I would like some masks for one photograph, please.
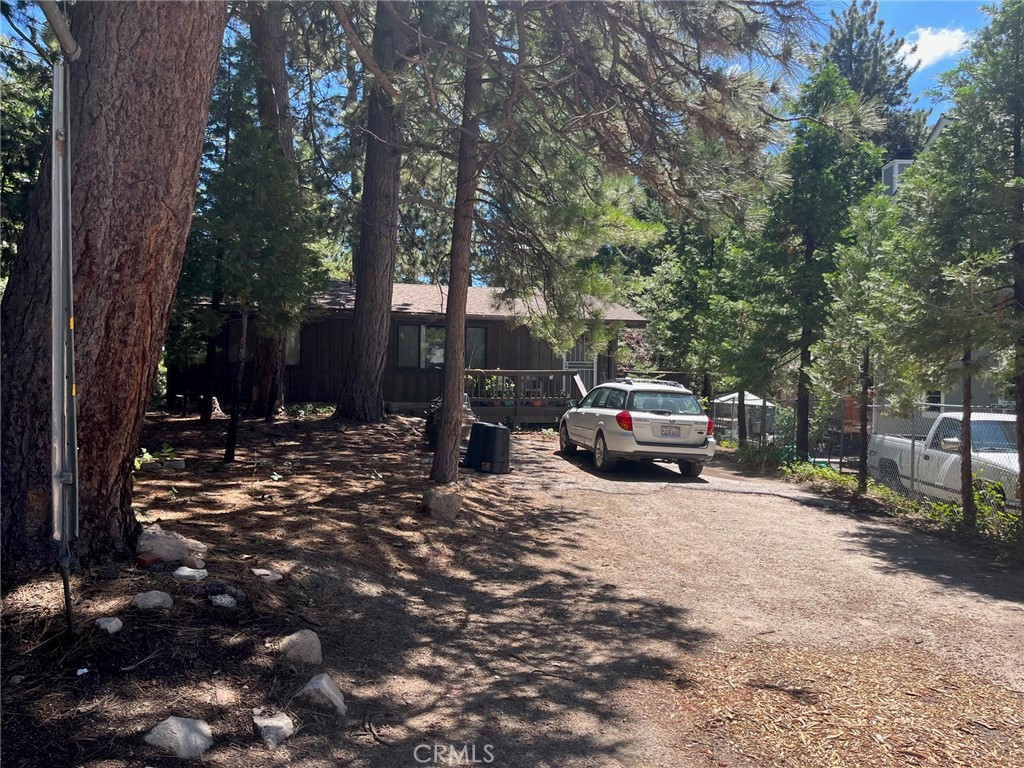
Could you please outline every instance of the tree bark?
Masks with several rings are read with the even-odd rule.
[[[218,330],[210,332],[207,337],[203,373],[203,389],[200,402],[200,423],[208,423],[212,421],[213,407],[213,395],[217,350],[221,331],[218,327]],[[220,263],[215,266],[215,285],[219,287],[215,289],[212,299],[212,311],[219,316],[222,299],[220,272]]]
[[[812,296],[808,293],[809,289],[805,288],[803,299],[804,309],[801,321],[800,351],[796,411],[796,428],[795,447],[798,460],[805,461],[809,459],[810,453],[809,435],[810,431],[810,384],[809,371],[812,363],[811,346],[814,340],[809,314],[814,303]],[[816,245],[813,237],[808,231],[804,239],[804,267],[809,272],[813,266]]]
[[[962,360],[963,370],[962,392],[963,396],[961,439],[961,489],[963,516],[962,529],[973,532],[977,529],[977,510],[975,502],[973,477],[971,413],[972,409],[972,375],[971,371],[972,347],[970,335],[968,335]]]
[[[864,494],[867,490],[868,468],[868,440],[869,394],[870,372],[870,355],[869,348],[865,346],[862,359],[861,376],[859,439],[860,446],[858,468],[858,492]]]
[[[469,4],[470,14],[469,42],[466,55],[462,115],[445,326],[446,330],[443,398],[439,421],[438,441],[431,472],[431,480],[440,483],[454,482],[458,477],[459,444],[462,420],[462,402],[465,389],[465,328],[475,199],[480,169],[479,145],[480,131],[479,105],[481,101],[486,7],[481,0],[475,0]]]
[[[402,138],[398,108],[390,95],[377,83],[371,82],[368,87],[368,122],[363,190],[360,208],[360,234],[353,258],[353,269],[356,286],[352,340],[344,369],[340,394],[334,418],[348,418],[366,422],[382,421],[384,417],[383,382],[390,333],[393,284],[397,253],[401,148]],[[400,54],[407,42],[394,17],[386,9],[384,0],[377,1],[372,55],[380,69],[389,77],[402,65]],[[400,16],[407,13],[406,3],[395,3],[394,7]]]
[[[252,1],[249,5],[248,21],[260,71],[257,83],[257,111],[261,125],[275,128],[282,154],[291,164],[296,176],[298,172],[294,147],[293,122],[291,117],[286,63],[286,42],[283,25],[286,4],[278,2],[261,3]],[[253,415],[262,417],[269,422],[275,419],[284,399],[284,336],[279,333],[264,336],[256,322],[256,350],[253,365],[253,384],[249,408]]]
[[[238,425],[240,417],[242,392],[247,354],[249,310],[244,304],[241,309],[241,321],[240,336],[238,346],[238,367],[233,388],[228,431],[224,459],[225,463],[234,462],[237,442]]]
[[[153,387],[193,211],[206,119],[226,17],[225,2],[175,2],[131,3],[76,3],[71,28],[84,53],[71,65],[72,248],[75,286],[81,535],[74,554],[87,559],[127,550],[137,526],[131,507],[131,474],[148,399]],[[44,174],[33,193],[32,205],[0,311],[2,342],[2,542],[7,552],[42,564],[52,554],[50,514],[49,402],[50,398],[49,174]],[[42,167],[49,168],[49,151]]]

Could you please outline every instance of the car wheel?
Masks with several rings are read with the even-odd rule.
[[[575,453],[577,448],[575,444],[570,441],[568,433],[567,426],[564,422],[560,425],[559,434],[559,444],[560,452],[564,455],[569,455]]]
[[[597,470],[601,472],[608,472],[613,470],[617,462],[616,460],[611,458],[608,454],[607,448],[603,434],[598,434],[595,444],[594,451],[594,465]]]
[[[697,477],[701,475],[704,465],[698,462],[692,462],[680,461],[678,464],[681,475],[689,477]]]

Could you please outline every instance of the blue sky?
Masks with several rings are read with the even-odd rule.
[[[915,96],[922,96],[918,106],[928,108],[932,106],[931,100],[923,96],[923,92],[935,86],[937,76],[955,65],[964,45],[974,31],[985,25],[987,18],[981,11],[982,2],[958,0],[879,0],[878,16],[907,41],[918,45],[917,57],[921,59],[921,67],[909,83]],[[827,19],[831,8],[840,10],[847,4],[836,0],[825,0],[813,3],[816,11]],[[930,120],[936,119],[941,108],[939,104]]]

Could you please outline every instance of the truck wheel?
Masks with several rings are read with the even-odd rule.
[[[611,472],[615,467],[618,461],[609,457],[605,440],[602,434],[598,434],[595,442],[594,453],[594,465],[596,470],[600,472]]]
[[[905,486],[904,486],[900,477],[897,465],[892,460],[882,460],[879,465],[879,469],[880,477],[885,485],[902,495],[909,495]]]

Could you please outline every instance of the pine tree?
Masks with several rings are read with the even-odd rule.
[[[885,119],[885,127],[870,137],[885,149],[885,159],[913,158],[923,145],[926,134],[925,124],[927,111],[912,108],[909,81],[919,67],[908,63],[908,55],[913,55],[913,48],[908,48],[905,39],[896,35],[894,30],[886,29],[884,21],[877,18],[878,8],[876,0],[855,0],[840,13],[831,10],[832,22],[829,31],[829,39],[823,50],[823,58],[833,63],[852,89],[862,97],[878,103]]]

